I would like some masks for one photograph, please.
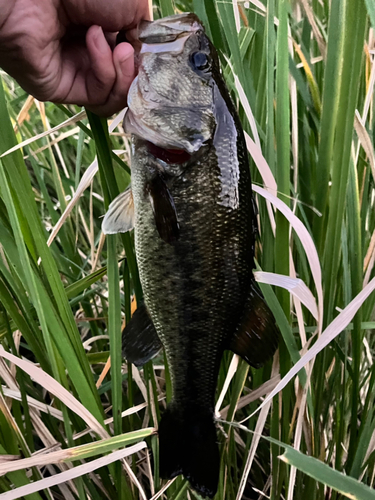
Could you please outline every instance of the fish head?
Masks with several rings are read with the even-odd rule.
[[[131,86],[128,95],[128,109],[124,122],[125,131],[148,141],[161,148],[172,150],[181,150],[191,154],[195,153],[213,137],[216,123],[215,119],[213,93],[214,81],[212,76],[214,71],[219,71],[219,63],[216,51],[208,38],[200,21],[194,14],[183,14],[165,18],[152,22],[142,22],[139,32],[140,50],[138,56],[138,74]]]

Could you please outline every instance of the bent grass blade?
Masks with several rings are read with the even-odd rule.
[[[101,437],[105,439],[109,437],[107,431],[103,428],[95,417],[68,391],[58,382],[52,377],[42,370],[30,362],[17,357],[7,351],[0,345],[0,356],[9,360],[24,371],[47,390],[53,394],[63,402],[70,409],[84,420],[87,425]]]
[[[91,443],[74,447],[51,452],[47,449],[44,453],[42,450],[32,457],[19,460],[7,461],[4,463],[0,463],[0,476],[7,473],[36,466],[40,467],[51,464],[81,460],[105,453],[111,452],[119,448],[125,447],[138,441],[144,439],[154,433],[157,430],[153,428],[147,428],[135,431],[129,433],[116,436]]]
[[[314,359],[330,342],[346,328],[355,315],[356,313],[363,303],[375,289],[375,276],[370,282],[358,295],[331,323],[323,332],[313,347],[309,349],[306,353],[289,371],[281,380],[275,388],[266,398],[256,411],[252,413],[251,417],[254,415],[287,385],[292,378],[310,361]]]
[[[5,500],[13,500],[30,494],[45,489],[82,476],[86,474],[136,453],[147,447],[146,442],[141,442],[129,448],[127,448],[113,452],[108,455],[79,466],[75,467],[64,472],[59,473],[47,478],[37,481],[2,494],[0,494],[0,499]]]

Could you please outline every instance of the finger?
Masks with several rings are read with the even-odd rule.
[[[112,89],[105,103],[101,105],[93,106],[89,107],[90,110],[101,116],[109,116],[123,109],[126,105],[128,90],[135,76],[134,53],[133,47],[127,43],[121,43],[115,47],[113,54],[113,61],[116,72],[116,79]]]
[[[117,33],[118,32],[104,32],[104,35],[112,51],[113,51],[116,45]]]
[[[65,11],[68,15],[69,23],[87,26],[94,25],[98,25],[102,26],[104,31],[110,31],[115,32],[124,29],[129,29],[133,28],[143,19],[149,19],[149,4],[148,0],[133,0],[129,1],[119,0],[108,0],[106,1],[100,0],[80,1],[74,0],[64,0]]]
[[[113,60],[112,52],[101,27],[97,26],[93,26],[89,28],[86,37],[86,41],[87,49],[90,60],[90,69],[87,71],[86,76],[87,105],[91,106],[100,105],[106,102],[116,80],[116,71]]]
[[[102,105],[106,102],[114,84],[116,79],[116,70],[113,61],[112,52],[101,27],[97,26],[91,26],[86,34],[86,43],[71,43],[62,48],[60,55],[59,83],[50,99],[56,102],[72,103],[87,107],[90,106]]]

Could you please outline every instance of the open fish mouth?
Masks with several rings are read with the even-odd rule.
[[[136,63],[138,63],[138,58],[140,53],[149,52],[153,52],[178,51],[182,50],[187,37],[192,33],[204,29],[198,18],[194,13],[183,13],[185,14],[174,15],[154,21],[150,21],[144,20],[139,23],[137,36],[132,43],[135,51]],[[171,42],[176,42],[173,46]],[[183,37],[183,43],[181,39]],[[165,46],[164,44],[170,44]]]

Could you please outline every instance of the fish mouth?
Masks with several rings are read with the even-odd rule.
[[[180,52],[184,49],[184,44],[191,34],[200,30],[205,30],[199,19],[194,13],[183,13],[162,18],[155,21],[151,21],[145,20],[141,21],[136,30],[138,34],[131,40],[135,53],[135,63],[137,68],[139,65],[139,58],[140,54],[148,52],[154,53],[167,52]]]
[[[142,21],[139,28],[138,39],[141,43],[140,54],[147,53],[153,53],[172,52],[177,53],[181,52],[184,48],[185,43],[191,34],[204,29],[198,18],[194,13],[187,13],[183,14],[179,14],[160,19],[156,21]]]

